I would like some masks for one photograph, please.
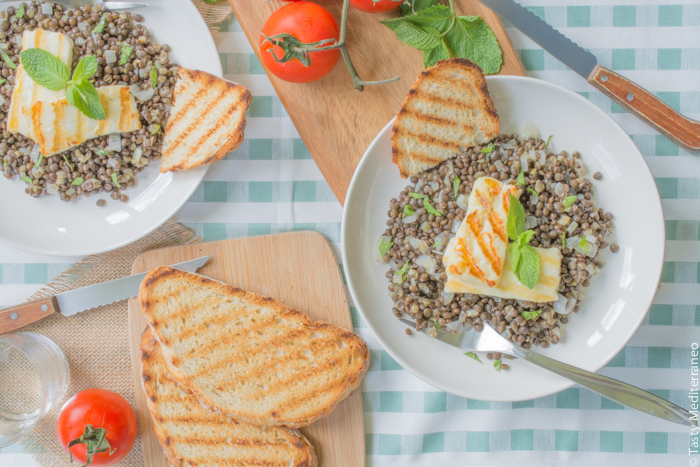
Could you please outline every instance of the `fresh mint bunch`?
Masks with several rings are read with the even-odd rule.
[[[499,72],[502,64],[502,53],[492,29],[478,16],[457,16],[450,0],[450,6],[439,5],[437,0],[410,0],[400,8],[404,17],[385,20],[380,22],[393,30],[399,40],[423,52],[424,64],[426,68],[434,65],[437,61],[454,57],[466,58],[480,66],[485,74],[494,74]]]
[[[511,264],[516,276],[521,283],[532,290],[539,280],[540,272],[540,260],[537,252],[529,243],[534,236],[535,232],[531,230],[524,231],[525,215],[524,208],[517,198],[510,194],[510,206],[506,223],[506,232],[509,238],[513,241],[510,245],[511,259]]]
[[[102,105],[99,94],[89,79],[96,73],[98,66],[95,56],[84,56],[77,65],[71,78],[69,69],[62,61],[52,54],[44,50],[36,48],[31,48],[20,52],[20,58],[26,72],[37,84],[48,89],[56,91],[66,88],[66,100],[89,118],[95,120],[106,120],[106,114]]]

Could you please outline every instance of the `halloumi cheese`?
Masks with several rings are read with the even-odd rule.
[[[38,101],[44,101],[51,102],[65,97],[65,90],[54,91],[43,87],[35,83],[20,64],[15,75],[15,86],[12,94],[7,127],[8,131],[28,136],[28,124],[22,114],[22,108]],[[32,31],[24,30],[22,37],[22,50],[37,48],[44,50],[58,57],[68,68],[72,70],[73,52],[74,44],[72,39],[65,34],[47,31],[39,28]]]
[[[35,83],[20,64],[17,71],[8,120],[8,131],[21,134],[30,138],[39,145],[41,153],[46,156],[62,152],[93,138],[112,133],[126,133],[140,129],[141,125],[136,102],[128,87],[115,85],[97,88],[106,116],[105,120],[92,120],[66,101],[66,90],[52,91]],[[73,42],[67,35],[37,29],[33,31],[24,31],[22,38],[23,51],[29,48],[39,48],[56,55],[71,71],[73,59]]]
[[[515,185],[506,185],[496,179],[488,177],[482,177],[475,180],[472,191],[468,199],[468,209],[465,217],[456,234],[446,249],[443,260],[448,277],[457,278],[465,284],[482,285],[489,289],[497,286],[503,271],[507,245],[506,223],[510,204],[510,194],[518,198],[523,191]]]
[[[38,101],[23,107],[23,115],[28,124],[28,136],[39,145],[41,154],[50,155],[61,152],[96,137],[113,133],[124,133],[134,131],[141,128],[139,116],[135,100],[128,87],[115,85],[97,88],[107,118],[103,120],[92,120],[69,103],[65,98],[50,102]]]
[[[557,300],[560,280],[560,272],[562,256],[560,248],[535,248],[540,258],[540,275],[538,281],[533,289],[529,289],[520,282],[513,271],[510,259],[510,250],[506,254],[504,267],[498,285],[494,287],[490,287],[482,283],[466,282],[460,276],[449,276],[444,289],[446,293],[467,293],[497,297],[505,299],[515,299],[536,302],[549,302]],[[456,241],[457,237],[453,237],[450,242]]]

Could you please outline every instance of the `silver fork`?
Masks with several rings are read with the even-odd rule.
[[[149,7],[150,5],[146,3],[122,2],[101,1],[89,0],[50,0],[51,3],[61,4],[62,5],[72,7],[79,7],[87,5],[100,5],[110,10],[132,9],[139,8]],[[9,4],[9,6],[19,6],[22,2],[14,0],[0,0],[0,4]]]
[[[636,410],[676,423],[693,427],[697,427],[697,417],[681,407],[653,394],[626,383],[581,369],[522,348],[505,339],[487,323],[484,327],[483,331],[479,332],[474,329],[457,334],[446,332],[438,332],[436,339],[459,348],[465,351],[482,352],[498,352],[508,354],[528,361],[538,366],[577,383],[609,399]],[[415,323],[405,319],[399,320],[415,329]]]

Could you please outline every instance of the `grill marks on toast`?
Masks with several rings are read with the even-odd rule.
[[[169,463],[174,466],[225,465],[254,465],[274,467],[317,467],[317,460],[313,447],[306,438],[294,430],[282,427],[262,427],[235,420],[201,406],[195,396],[182,391],[175,381],[170,378],[161,348],[148,328],[141,341],[142,361],[142,383],[147,396],[149,411],[154,423],[154,430]]]
[[[327,323],[314,323],[304,314],[273,300],[195,275],[166,268],[157,268],[149,273],[143,281],[139,298],[143,311],[157,338],[162,344],[166,363],[175,379],[194,393],[203,404],[238,419],[262,425],[304,426],[327,414],[359,385],[369,365],[369,353],[365,343],[355,334]]]
[[[392,129],[392,161],[398,165],[402,178],[428,170],[443,161],[454,157],[468,148],[489,141],[500,133],[500,123],[488,91],[482,71],[478,66],[465,59],[454,58],[438,62],[435,66],[422,72],[406,97]]]

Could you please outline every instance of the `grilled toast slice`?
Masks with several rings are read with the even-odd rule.
[[[275,300],[252,293],[197,275],[165,267],[159,267],[149,272],[143,280],[139,294],[140,307],[160,344],[170,373],[176,381],[194,392],[204,405],[219,412],[250,423],[269,426],[285,425],[294,428],[305,426],[328,414],[359,385],[369,366],[369,353],[366,343],[354,333],[325,322],[312,322],[308,316]]]
[[[317,458],[313,447],[306,438],[297,431],[282,427],[262,427],[238,421],[210,410],[201,405],[196,397],[182,390],[170,376],[159,345],[148,328],[143,334],[141,343],[142,381],[156,436],[171,466],[228,465],[232,466],[259,465],[274,467],[317,467]]]
[[[166,125],[162,147],[161,172],[186,170],[221,159],[229,152],[237,148],[243,140],[246,123],[245,114],[251,99],[251,94],[245,87],[197,70],[192,70],[180,67],[173,95],[174,99]]]
[[[398,114],[392,129],[392,161],[397,164],[402,178],[421,173],[463,152],[468,148],[488,142],[500,133],[500,120],[488,91],[483,72],[477,65],[468,60],[459,57],[440,61],[434,66],[423,71],[407,95]]]

